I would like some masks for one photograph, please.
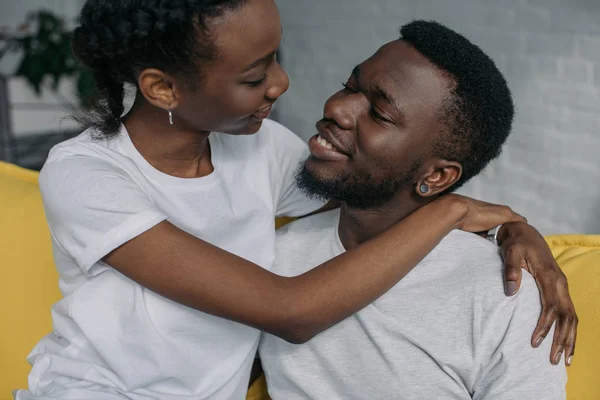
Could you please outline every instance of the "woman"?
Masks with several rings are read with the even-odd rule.
[[[16,399],[243,399],[261,329],[299,344],[370,303],[401,279],[451,230],[457,228],[478,232],[506,222],[500,233],[508,266],[508,282],[518,283],[522,260],[535,258],[533,275],[543,274],[545,303],[560,304],[566,318],[575,315],[567,292],[557,302],[557,289],[567,288],[542,239],[507,208],[452,195],[432,202],[377,238],[296,278],[285,278],[269,273],[274,254],[274,216],[300,216],[331,206],[305,199],[292,182],[295,167],[306,155],[305,145],[285,128],[266,119],[275,100],[288,89],[288,79],[274,57],[281,38],[279,15],[273,0],[87,0],[73,38],[74,54],[94,72],[101,98],[87,132],[53,149],[39,179],[65,298],[53,307],[54,332],[41,340],[29,357],[33,364],[28,391],[18,391]],[[574,341],[575,327],[560,318],[554,351],[563,351],[567,336]],[[135,83],[138,93],[132,109],[123,118],[123,83]],[[545,312],[533,340],[544,336],[555,318]]]

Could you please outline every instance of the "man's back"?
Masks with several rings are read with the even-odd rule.
[[[519,294],[507,298],[502,291],[502,264],[495,245],[472,234],[454,231],[407,276],[382,297],[361,311],[302,345],[293,345],[270,335],[264,335],[260,347],[260,354],[267,377],[269,392],[274,400],[320,399],[565,399],[566,372],[563,366],[552,366],[548,358],[551,340],[547,340],[536,350],[530,344],[530,333],[534,330],[540,310],[539,295],[533,279],[525,272]],[[275,273],[291,276],[297,275],[345,251],[337,233],[339,209],[297,221],[279,232]]]

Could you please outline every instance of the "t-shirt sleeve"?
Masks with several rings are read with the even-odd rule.
[[[295,134],[280,124],[273,121],[264,121],[268,124],[270,141],[269,152],[271,160],[270,171],[274,197],[275,211],[277,217],[286,216],[293,217],[305,215],[322,208],[326,201],[310,199],[296,186],[294,178],[300,164],[308,158],[309,154],[307,145]]]
[[[554,328],[538,349],[531,346],[531,338],[540,315],[541,307],[539,292],[533,279],[528,273],[523,272],[522,284],[518,294],[511,298],[503,299],[502,306],[489,313],[485,319],[487,325],[484,342],[479,344],[483,348],[490,349],[476,382],[473,396],[473,400],[518,400],[525,399],[548,400],[566,400],[566,371],[563,359],[558,367],[549,362]]]
[[[49,227],[54,240],[64,253],[72,257],[83,272],[88,275],[94,275],[105,270],[106,266],[98,262],[109,253],[128,241],[146,231],[167,218],[143,190],[127,173],[107,161],[83,156],[71,156],[47,163],[41,171],[39,182]]]

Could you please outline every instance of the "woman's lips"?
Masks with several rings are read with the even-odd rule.
[[[272,109],[272,105],[268,106],[259,110],[252,114],[253,117],[260,120],[265,119],[270,115]]]

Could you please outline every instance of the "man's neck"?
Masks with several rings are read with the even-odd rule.
[[[429,202],[419,198],[409,189],[398,193],[394,198],[376,207],[368,208],[364,209],[352,207],[345,203],[341,203],[341,210],[338,231],[342,244],[346,250],[350,250],[370,239],[385,231],[403,219],[417,209]]]

